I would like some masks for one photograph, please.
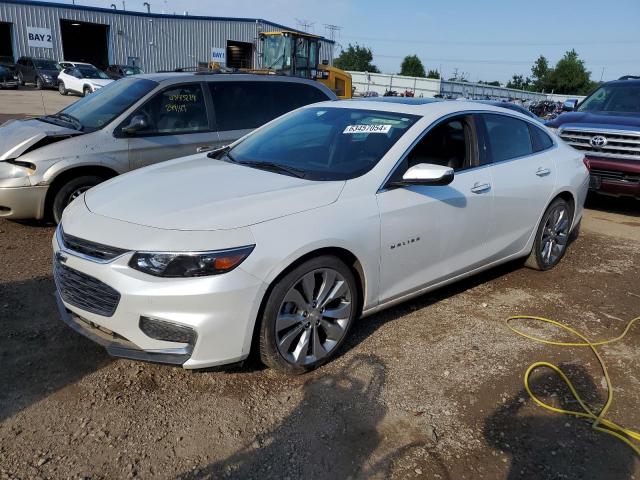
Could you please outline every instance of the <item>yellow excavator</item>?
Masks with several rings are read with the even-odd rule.
[[[347,99],[352,98],[352,80],[351,75],[344,71],[329,65],[327,61],[319,61],[321,41],[322,37],[300,32],[281,30],[282,31],[264,32],[259,33],[262,44],[262,68],[256,71],[294,76],[316,80],[322,83],[335,92],[340,99]]]

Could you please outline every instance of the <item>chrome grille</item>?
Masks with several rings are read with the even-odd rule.
[[[636,183],[640,183],[640,175],[628,173],[620,171],[614,171],[601,169],[597,169],[591,168],[591,174],[600,177],[604,180],[611,180],[623,182]]]
[[[607,130],[568,128],[560,128],[559,135],[566,143],[579,150],[594,156],[613,158],[619,158],[640,160],[640,133],[620,131],[616,130]],[[594,147],[590,142],[594,136],[601,136],[607,139],[606,145],[599,147]]]
[[[79,308],[88,312],[108,317],[113,315],[118,305],[120,298],[120,293],[104,283],[95,278],[68,267],[63,264],[56,258],[54,261],[54,278],[57,289],[64,301]]]
[[[98,261],[104,262],[112,260],[128,251],[124,249],[113,247],[90,241],[66,234],[61,225],[59,228],[59,239],[62,247],[69,251],[74,252]]]

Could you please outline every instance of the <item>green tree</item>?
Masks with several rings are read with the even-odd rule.
[[[426,77],[426,78],[435,79],[440,79],[440,75],[439,71],[430,69],[427,74]]]
[[[531,90],[531,79],[528,77],[523,77],[523,75],[513,75],[511,80],[507,81],[506,87],[509,88],[523,90]]]
[[[343,70],[358,71],[375,73],[379,73],[379,69],[374,65],[372,64],[373,56],[371,49],[357,45],[359,44],[353,45],[349,44],[346,50],[342,50],[339,56],[334,62],[334,66]]]
[[[551,70],[548,63],[547,59],[542,55],[540,55],[533,65],[531,69],[532,77],[532,86],[534,90],[538,91],[549,90],[550,82],[550,76]]]
[[[573,49],[566,52],[562,59],[559,60],[554,68],[549,75],[551,88],[555,93],[564,94],[585,94],[593,88],[594,84],[590,77],[591,73],[585,69],[584,61],[580,59],[576,51]]]
[[[401,65],[400,75],[416,77],[425,77],[426,75],[424,66],[420,60],[417,55],[407,55],[404,59]]]

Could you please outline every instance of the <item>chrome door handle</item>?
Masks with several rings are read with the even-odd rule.
[[[202,153],[213,149],[214,148],[210,145],[205,145],[197,147],[196,152],[198,153]]]
[[[550,174],[551,172],[552,171],[548,168],[543,168],[541,167],[537,169],[536,174],[537,176],[542,177]]]
[[[486,192],[490,190],[492,186],[488,183],[484,183],[480,184],[481,183],[475,183],[473,187],[471,188],[471,192],[478,194]]]

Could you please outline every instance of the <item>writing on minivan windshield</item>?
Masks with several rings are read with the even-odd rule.
[[[396,113],[344,108],[316,108],[312,107],[292,112],[265,128],[249,136],[228,152],[228,158],[238,163],[246,163],[252,167],[268,169],[284,174],[295,172],[297,176],[312,180],[345,180],[360,176],[372,169],[389,150],[417,120],[419,116]]]

